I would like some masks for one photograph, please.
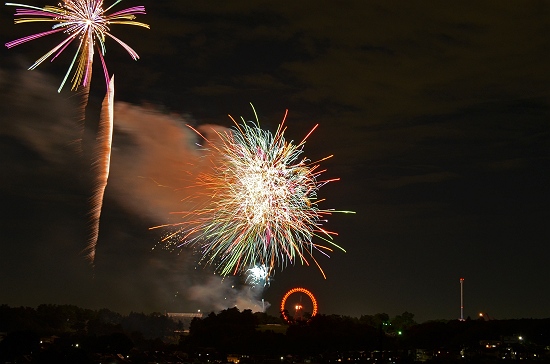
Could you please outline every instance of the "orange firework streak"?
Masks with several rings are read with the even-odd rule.
[[[306,289],[301,287],[297,287],[290,290],[284,295],[282,300],[280,309],[282,314],[285,321],[290,322],[290,318],[286,315],[285,308],[286,302],[289,297],[293,294],[299,292],[306,294],[311,299],[313,307],[312,317],[316,315],[318,311],[318,307],[317,302],[314,296],[310,291]]]
[[[92,264],[94,263],[97,242],[99,234],[99,225],[102,208],[104,194],[108,179],[110,167],[110,161],[112,140],[114,112],[113,110],[114,96],[114,75],[110,81],[107,93],[102,104],[101,115],[98,132],[96,140],[96,150],[95,148],[96,159],[93,164],[93,167],[96,172],[96,185],[91,199],[92,207],[90,212],[91,218],[91,235],[86,250],[87,256]]]

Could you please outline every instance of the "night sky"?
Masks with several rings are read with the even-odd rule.
[[[550,4],[546,1],[497,2],[385,1],[248,1],[126,0],[116,8],[145,4],[148,13],[137,18],[151,25],[151,29],[112,25],[111,32],[132,46],[142,58],[135,63],[118,44],[108,40],[106,60],[110,73],[115,73],[116,105],[111,174],[105,197],[95,268],[90,266],[83,254],[89,232],[89,200],[94,182],[90,167],[101,100],[106,89],[97,57],[81,154],[74,141],[79,135],[76,116],[81,97],[67,90],[56,93],[75,49],[31,72],[25,69],[62,39],[55,34],[11,49],[0,49],[0,144],[2,172],[0,178],[0,304],[32,307],[43,303],[68,304],[126,312],[184,312],[214,310],[260,302],[262,297],[273,306],[266,311],[275,316],[285,291],[301,285],[316,294],[320,313],[357,316],[384,312],[394,316],[409,310],[419,322],[460,317],[460,276],[465,278],[465,316],[475,317],[481,311],[497,319],[550,317],[550,227]],[[197,257],[189,249],[177,254],[154,248],[164,232],[148,228],[171,220],[170,212],[181,210],[189,179],[202,167],[196,164],[196,136],[184,124],[232,126],[227,114],[254,119],[249,103],[254,103],[263,128],[273,131],[289,108],[287,139],[300,141],[315,124],[320,124],[305,146],[305,154],[313,161],[334,153],[334,157],[324,163],[327,177],[342,178],[320,189],[319,195],[328,199],[320,207],[355,211],[356,215],[334,214],[325,227],[340,233],[335,241],[348,251],[318,258],[327,275],[326,281],[316,267],[290,266],[278,272],[263,293],[251,291],[239,276],[221,281],[208,267],[196,266]],[[13,25],[14,7],[0,6],[0,39],[2,43],[49,28],[46,23]],[[54,5],[56,1],[28,0],[34,6]]]

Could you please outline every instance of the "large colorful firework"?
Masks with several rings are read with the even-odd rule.
[[[116,0],[109,8],[103,9],[103,0],[65,0],[57,6],[46,6],[42,8],[16,3],[5,3],[9,6],[16,6],[15,23],[38,22],[55,22],[52,30],[28,36],[6,43],[6,47],[11,48],[26,42],[60,32],[67,34],[66,38],[36,61],[29,69],[34,69],[51,56],[53,62],[73,41],[77,40],[78,47],[66,74],[58,90],[60,92],[76,63],[76,68],[72,78],[72,90],[76,90],[79,85],[87,86],[90,81],[95,46],[98,52],[103,68],[107,86],[109,82],[109,77],[104,58],[106,51],[105,42],[106,36],[111,38],[121,45],[135,61],[139,58],[138,54],[127,44],[110,33],[110,25],[119,24],[134,25],[149,28],[149,25],[134,20],[136,14],[145,14],[145,9],[142,5],[121,10],[110,14],[105,13],[123,0]]]
[[[192,211],[181,212],[183,219],[181,223],[159,226],[153,228],[170,226],[176,229],[162,240],[170,249],[192,246],[201,254],[201,263],[215,266],[218,273],[223,276],[242,273],[254,267],[269,267],[262,271],[268,279],[273,267],[283,268],[296,262],[308,265],[310,259],[315,262],[324,276],[324,272],[314,256],[315,251],[327,255],[334,247],[344,250],[333,242],[332,236],[337,234],[322,227],[325,217],[336,211],[319,208],[317,193],[320,187],[337,179],[321,180],[320,162],[332,156],[314,162],[301,157],[306,140],[317,126],[312,129],[301,142],[294,144],[284,139],[286,113],[275,134],[261,129],[257,117],[255,122],[237,122],[233,119],[235,126],[231,131],[215,131],[216,139],[208,140],[195,130],[206,141],[212,163],[210,172],[200,174],[196,185],[208,199],[206,205]],[[317,238],[329,244],[324,245],[313,242],[313,238]]]

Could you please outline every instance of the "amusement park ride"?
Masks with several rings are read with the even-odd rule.
[[[313,294],[308,290],[304,288],[298,287],[290,290],[284,295],[282,300],[280,309],[284,319],[289,323],[304,321],[304,306],[302,303],[302,295],[300,295],[300,301],[294,305],[295,315],[291,316],[288,309],[286,307],[287,301],[289,298],[291,296],[298,293],[302,293],[308,296],[311,302],[312,310],[311,317],[307,319],[309,321],[312,317],[316,315],[318,311],[318,307],[317,302]]]

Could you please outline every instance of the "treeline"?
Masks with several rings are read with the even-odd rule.
[[[222,311],[217,315],[213,313],[204,319],[194,320],[191,324],[189,336],[186,340],[194,347],[213,346],[224,351],[240,348],[242,352],[259,352],[280,351],[296,353],[313,353],[339,351],[409,350],[420,348],[427,349],[449,348],[447,349],[476,348],[483,341],[510,341],[526,346],[531,345],[545,347],[550,345],[550,319],[486,320],[482,319],[461,321],[455,320],[430,321],[419,324],[413,320],[414,315],[407,312],[390,319],[387,314],[365,315],[358,318],[336,315],[317,315],[306,322],[297,322],[286,327],[283,333],[267,325],[257,325],[262,323],[262,314],[253,314],[246,310],[240,313],[236,308]],[[265,341],[270,343],[266,346],[261,343]]]
[[[251,355],[273,358],[289,355],[313,355],[324,358],[340,353],[385,351],[410,355],[417,349],[443,349],[456,352],[467,350],[473,355],[480,352],[480,342],[498,342],[519,345],[525,350],[543,354],[550,349],[550,319],[490,320],[466,320],[432,321],[419,324],[414,321],[414,315],[407,312],[391,318],[386,314],[365,315],[358,318],[338,315],[317,315],[306,321],[299,321],[289,325],[279,317],[233,308],[192,320],[186,333],[182,324],[160,313],[120,315],[107,309],[91,310],[69,305],[41,305],[36,308],[12,308],[1,304],[0,311],[0,345],[0,363],[31,353],[35,356],[50,356],[50,360],[61,362],[94,362],[91,358],[99,353],[133,357],[132,362],[139,362],[140,354],[144,362],[151,361],[144,353],[185,353],[186,358],[200,361],[215,360],[225,361],[229,354]],[[51,341],[39,343],[49,336]]]
[[[149,351],[162,351],[168,348],[166,340],[170,338],[177,341],[178,337],[174,337],[176,331],[182,328],[182,324],[174,321],[160,313],[145,314],[132,312],[128,315],[122,315],[107,309],[95,310],[84,309],[71,305],[41,305],[36,308],[22,307],[12,308],[6,305],[0,305],[0,363],[13,362],[52,363],[101,363],[106,358],[111,362],[120,362],[117,358],[132,355],[134,362],[148,363],[149,359],[142,354]]]
[[[165,315],[157,312],[149,314],[131,312],[129,315],[124,315],[105,309],[95,310],[85,309],[72,305],[55,305],[43,304],[36,308],[22,307],[12,308],[6,305],[0,305],[0,332],[27,331],[32,331],[42,336],[66,333],[84,333],[92,335],[109,335],[115,333],[140,333],[146,339],[162,338],[168,335],[173,335],[174,331],[182,329],[182,324],[174,321]]]

